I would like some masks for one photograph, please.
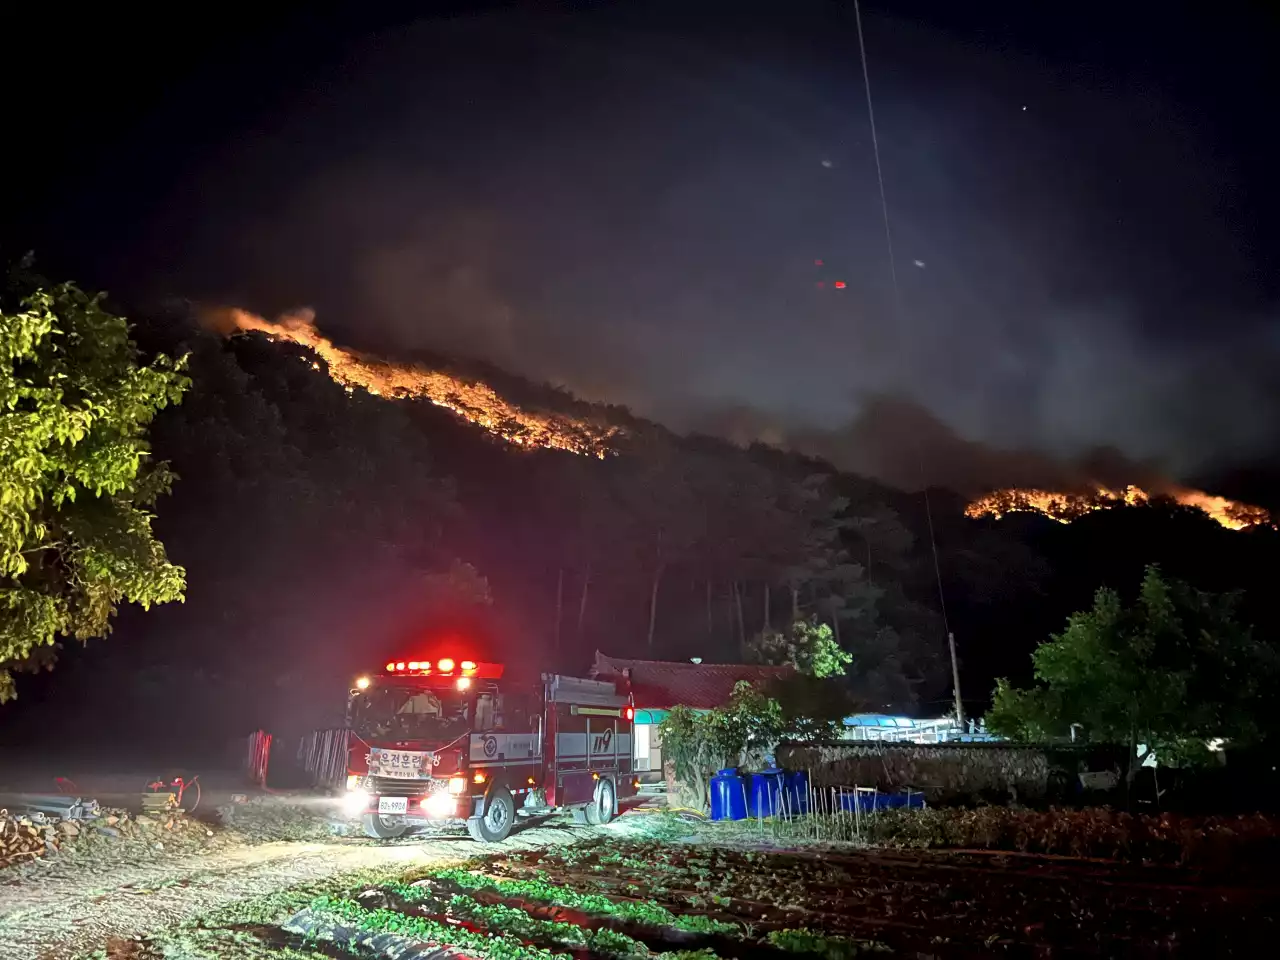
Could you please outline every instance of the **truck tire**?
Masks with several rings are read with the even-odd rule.
[[[482,816],[469,818],[467,822],[467,829],[472,838],[478,842],[487,843],[496,843],[505,840],[511,831],[515,817],[515,806],[511,793],[504,787],[499,785],[492,788],[488,796]]]
[[[614,816],[615,793],[613,784],[610,780],[602,778],[598,784],[594,800],[585,809],[586,819],[590,825],[601,825],[606,824],[612,820]]]
[[[397,821],[393,818],[381,816],[377,814],[364,814],[362,821],[363,827],[367,836],[377,839],[395,839],[404,835],[408,828],[406,823],[402,820]]]

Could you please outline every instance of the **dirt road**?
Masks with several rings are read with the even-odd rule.
[[[361,869],[458,861],[492,849],[462,837],[450,837],[385,844],[359,839],[322,842],[276,842],[240,847],[199,855],[124,864],[108,864],[97,870],[60,867],[55,860],[44,874],[24,871],[22,877],[0,878],[0,960],[66,960],[100,947],[112,936],[129,937],[156,932],[229,903],[278,891],[289,886]],[[571,843],[592,835],[598,831],[554,823],[529,827],[513,835],[504,846],[512,850]]]

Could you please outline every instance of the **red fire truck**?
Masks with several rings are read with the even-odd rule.
[[[606,823],[617,814],[619,800],[635,795],[637,786],[632,767],[633,705],[629,691],[607,682],[544,674],[538,682],[503,681],[503,664],[446,658],[387,662],[383,671],[356,679],[348,699],[349,754],[345,810],[361,820],[368,836],[394,839],[415,828],[464,822],[474,840],[499,843],[508,836],[516,817],[571,810],[577,822]]]

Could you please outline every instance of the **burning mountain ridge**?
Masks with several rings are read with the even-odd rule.
[[[374,395],[397,399],[423,399],[448,410],[508,442],[525,448],[551,448],[603,458],[612,450],[612,441],[622,432],[617,426],[568,417],[557,413],[525,409],[509,401],[482,382],[468,381],[444,371],[428,369],[419,365],[387,362],[338,346],[318,332],[310,311],[284,315],[275,323],[239,308],[220,308],[203,311],[204,324],[226,335],[256,330],[274,341],[286,341],[305,347],[318,358],[310,363],[315,370],[325,369],[330,378],[344,386],[349,393],[359,387]]]
[[[1172,487],[1154,494],[1132,485],[1120,489],[1098,486],[1093,491],[1070,492],[1012,488],[993,491],[971,502],[965,509],[966,516],[973,518],[990,516],[998,519],[1011,512],[1036,512],[1063,523],[1067,523],[1091,511],[1124,505],[1137,506],[1146,505],[1156,496],[1167,496],[1182,505],[1199,509],[1227,529],[1238,530],[1272,523],[1268,510],[1199,491]]]
[[[225,335],[258,331],[274,341],[285,341],[304,347],[317,358],[310,363],[351,392],[358,388],[377,396],[395,399],[423,399],[448,410],[505,441],[524,448],[552,448],[602,459],[616,450],[625,433],[622,427],[597,419],[523,407],[507,399],[485,383],[421,365],[384,361],[334,344],[317,330],[310,310],[284,315],[274,322],[238,308],[216,308],[202,311],[203,323]],[[1226,528],[1238,530],[1273,522],[1265,509],[1194,490],[1164,484],[1154,495],[1137,486],[1115,487],[1096,485],[1077,491],[1053,491],[1036,488],[1008,488],[996,490],[970,502],[964,512],[969,518],[1001,517],[1010,512],[1036,512],[1065,524],[1091,511],[1123,505],[1144,505],[1160,495],[1199,509]]]

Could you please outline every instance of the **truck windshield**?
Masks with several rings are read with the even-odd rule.
[[[454,690],[429,690],[419,686],[398,684],[374,686],[352,704],[352,729],[364,738],[405,740],[420,739],[437,741],[454,739],[471,728],[471,700],[467,693]]]

